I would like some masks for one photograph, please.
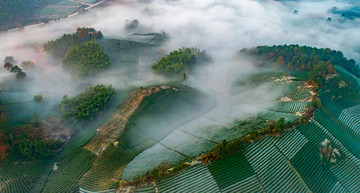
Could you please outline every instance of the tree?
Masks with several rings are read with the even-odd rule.
[[[7,157],[8,153],[8,151],[9,147],[4,145],[0,145],[0,164],[2,161],[3,160]]]
[[[17,74],[17,73],[22,72],[22,69],[17,66],[12,66],[14,67],[10,68],[10,72]]]
[[[336,71],[332,64],[329,64],[328,67],[328,72],[329,74],[333,74],[337,72]]]
[[[10,63],[8,62],[6,63],[5,63],[3,67],[7,70],[9,70],[14,66]]]
[[[88,34],[89,33],[85,30],[80,29],[79,33],[78,31],[78,36],[79,38],[84,39]]]
[[[315,108],[321,108],[322,104],[320,98],[316,97],[315,97],[312,103],[312,106]]]
[[[315,110],[313,106],[310,106],[305,109],[304,116],[307,120],[310,119],[310,118],[312,115],[314,111]]]
[[[360,69],[356,63],[354,59],[347,60],[344,56],[342,52],[329,49],[330,48],[317,48],[304,46],[294,45],[281,45],[277,46],[260,46],[250,49],[243,49],[238,52],[238,56],[244,54],[257,57],[262,60],[257,60],[259,65],[265,65],[269,63],[275,63],[282,67],[287,68],[287,70],[298,70],[296,71],[312,70],[321,63],[325,65],[326,64],[325,68],[329,68],[323,74],[331,74],[336,72],[334,66],[339,65],[343,67],[357,76],[360,77]],[[277,57],[276,61],[274,61],[274,57]],[[287,66],[283,66],[283,64],[287,64]]]
[[[268,59],[271,60],[274,56],[275,55],[274,52],[270,52],[268,55]]]
[[[281,67],[284,63],[284,59],[283,56],[279,56],[276,61],[277,65]]]
[[[26,77],[26,73],[25,73],[21,71],[22,72],[18,72],[15,76],[18,80],[21,80],[25,78]]]
[[[110,65],[110,59],[103,48],[95,42],[91,41],[80,45],[68,51],[63,61],[64,67],[70,70],[74,74],[80,77],[84,77],[90,75],[92,75],[98,72],[102,69]]]
[[[14,57],[12,56],[6,56],[4,60],[4,63],[15,63]]]
[[[34,97],[34,101],[38,103],[39,103],[43,101],[43,96],[39,94],[40,95],[35,95]]]
[[[171,166],[170,164],[166,162],[162,162],[158,167],[151,171],[151,174],[153,178],[158,179],[166,175],[168,170],[168,168],[169,170]]]
[[[93,28],[88,28],[84,27],[82,28],[78,27],[75,33],[71,34],[65,34],[61,37],[53,41],[50,41],[46,44],[44,46],[45,51],[46,51],[52,54],[57,57],[62,58],[64,57],[67,52],[71,49],[84,43],[90,41],[94,41],[100,39],[104,38],[103,37],[102,33],[99,31],[97,31]],[[93,36],[93,34],[97,34],[97,37]]]

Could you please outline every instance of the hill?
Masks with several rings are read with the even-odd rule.
[[[90,42],[86,42],[69,50],[62,61],[65,68],[70,70],[74,75],[81,77],[85,77],[90,75],[94,75],[105,68],[110,65],[110,59],[109,57],[101,46],[95,42],[91,41]]]
[[[161,58],[160,60],[153,64],[152,68],[154,72],[158,73],[169,74],[180,74],[187,70],[191,70],[190,69],[195,67],[195,64],[198,64],[202,62],[210,62],[211,58],[206,54],[204,50],[202,52],[200,49],[196,48],[179,48],[181,49],[177,50],[171,52],[167,55]]]
[[[190,70],[186,78],[166,79],[158,85],[116,91],[111,87],[101,85],[92,87],[76,96],[64,98],[59,107],[63,112],[57,116],[84,123],[73,125],[77,130],[61,152],[49,159],[40,159],[34,162],[27,161],[22,164],[9,164],[0,167],[0,186],[3,192],[23,191],[46,192],[73,192],[77,191],[88,192],[103,191],[110,192],[157,192],[195,192],[199,191],[216,192],[281,192],[285,191],[298,192],[359,192],[359,146],[360,132],[357,124],[359,120],[358,111],[360,103],[360,80],[345,68],[352,69],[353,60],[348,60],[338,51],[290,45],[285,46],[264,46],[240,51],[239,55],[253,58],[257,63],[259,71],[236,77],[229,86],[230,93],[224,96],[206,93],[196,89],[201,82],[191,70],[198,60],[211,61],[204,51],[197,50],[197,54],[193,53],[191,48],[185,48],[172,52],[156,62],[160,69],[178,69],[175,74]],[[125,64],[133,64],[144,50],[154,51],[156,47],[148,43],[125,40],[98,39],[100,46],[91,41],[82,42],[70,51],[75,53],[66,56],[78,56],[79,47],[83,45],[91,45],[97,48],[104,47],[102,53],[111,51],[115,54],[109,56],[109,60],[126,60],[115,53],[126,51],[133,54]],[[24,99],[8,95],[9,103],[36,99],[19,93]],[[181,68],[174,68],[170,65],[180,65]],[[30,171],[31,175],[25,175],[26,171]],[[165,74],[171,71],[160,71]],[[1,156],[7,153],[2,150]]]

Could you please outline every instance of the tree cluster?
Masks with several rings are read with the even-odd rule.
[[[83,77],[94,74],[98,72],[102,69],[110,65],[110,59],[103,48],[100,45],[93,41],[90,41],[73,48],[67,52],[63,60],[63,64],[65,68],[69,69],[74,74],[78,75],[79,77]]]
[[[21,67],[15,66],[11,63],[9,62],[15,62],[13,58],[14,57],[8,56],[7,56],[4,61],[5,63],[3,67],[10,72],[15,74],[15,77],[20,80],[25,78],[26,77],[26,73],[22,71]]]
[[[74,124],[78,121],[82,121],[91,120],[95,117],[96,114],[104,110],[105,107],[109,102],[112,96],[115,92],[111,85],[107,86],[103,85],[96,85],[88,88],[83,92],[76,96],[70,98],[65,95],[60,105],[60,109],[62,116],[64,120],[72,120]]]
[[[30,161],[37,160],[49,157],[54,155],[59,148],[61,148],[62,144],[61,142],[56,140],[50,139],[45,139],[43,136],[42,129],[38,128],[33,125],[18,126],[16,127],[5,125],[1,125],[0,132],[0,163],[18,161],[20,160],[25,161]]]
[[[38,103],[41,103],[44,99],[42,95],[40,93],[39,95],[35,95],[34,97],[34,101]]]
[[[276,133],[282,132],[284,130],[290,127],[291,126],[291,122],[286,122],[284,118],[279,118],[279,120],[269,121],[265,124],[265,130],[270,131],[275,134]]]
[[[135,20],[130,21],[132,22],[127,22],[125,26],[125,29],[129,31],[130,30],[137,28],[139,26],[139,22],[136,18]]]
[[[181,48],[181,49],[170,52],[169,54],[161,58],[160,60],[153,64],[152,68],[154,72],[158,73],[171,74],[179,74],[194,67],[195,64],[201,62],[207,62],[211,61],[211,58],[206,54],[204,50],[202,52],[200,49],[196,48]]]
[[[312,71],[310,75],[310,79],[318,83],[317,77],[322,76],[329,74],[335,73],[334,65],[342,66],[360,78],[360,70],[358,66],[353,59],[347,60],[344,56],[342,52],[334,50],[327,48],[317,48],[305,46],[293,45],[279,45],[277,46],[259,46],[255,48],[249,49],[243,49],[237,53],[240,54],[244,54],[252,56],[256,56],[262,62],[258,63],[264,65],[267,63],[276,63],[278,66],[283,67],[289,70],[304,71]]]
[[[63,58],[68,51],[73,48],[83,43],[94,40],[101,39],[103,38],[103,35],[101,31],[97,31],[93,28],[84,28],[86,27],[80,28],[81,27],[77,28],[76,32],[72,34],[65,34],[61,37],[55,40],[51,41],[44,45],[45,52],[46,51],[60,58]]]

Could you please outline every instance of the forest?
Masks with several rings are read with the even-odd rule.
[[[98,72],[102,69],[110,65],[110,59],[103,48],[100,45],[93,41],[90,41],[73,48],[67,52],[63,60],[63,64],[65,68],[69,69],[72,73],[79,76],[79,77],[83,77],[94,74]]]
[[[196,48],[179,48],[181,49],[177,50],[171,52],[167,55],[163,57],[158,61],[153,64],[152,69],[153,71],[157,73],[170,74],[178,74],[190,69],[194,67],[195,64],[202,62],[210,62],[211,60],[210,56],[208,56],[204,50],[202,52],[200,49]]]
[[[64,96],[62,101],[60,105],[60,109],[63,119],[72,121],[75,125],[79,121],[83,122],[86,120],[91,120],[95,118],[96,114],[102,112],[107,104],[108,104],[111,98],[115,91],[111,85],[107,86],[103,85],[96,85],[88,88],[83,92],[73,97]]]
[[[55,40],[52,40],[45,44],[44,47],[45,51],[46,51],[60,58],[63,58],[68,51],[73,48],[80,45],[81,44],[92,40],[101,39],[103,38],[103,35],[101,31],[97,31],[93,28],[78,27],[75,33],[71,34],[65,34],[61,37]]]
[[[10,126],[3,123],[0,129],[0,163],[7,163],[17,161],[31,161],[38,160],[50,157],[56,154],[57,151],[61,148],[62,144],[60,141],[52,139],[47,139],[43,137],[42,129],[35,124],[30,124],[19,126]]]
[[[343,67],[351,72],[360,78],[360,70],[358,66],[353,59],[347,60],[344,56],[342,52],[334,50],[327,48],[316,48],[307,46],[291,45],[280,45],[278,46],[259,46],[255,48],[249,49],[244,48],[238,52],[238,55],[244,54],[257,57],[261,62],[260,63],[264,64],[268,62],[272,63],[276,63],[278,66],[287,68],[289,70],[304,71],[317,70],[312,74],[316,76],[318,71],[323,71],[327,67],[330,73],[334,72],[333,66],[338,65]]]

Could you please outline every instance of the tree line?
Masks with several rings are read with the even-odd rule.
[[[327,48],[318,48],[306,46],[292,45],[281,45],[275,46],[259,46],[254,48],[248,49],[244,48],[237,53],[239,55],[246,55],[255,56],[257,60],[256,61],[258,65],[267,65],[268,63],[272,63],[276,64],[280,67],[284,68],[291,71],[310,71],[309,76],[309,81],[320,85],[323,84],[323,79],[326,75],[335,73],[336,71],[333,65],[338,65],[343,67],[357,76],[360,77],[360,71],[359,67],[353,59],[348,60],[344,56],[342,52],[334,50]]]
[[[93,28],[89,28],[83,27],[82,28],[78,27],[75,33],[71,34],[65,34],[61,37],[55,40],[50,41],[45,44],[44,47],[45,51],[46,51],[60,58],[63,58],[68,51],[73,48],[83,43],[94,40],[101,39],[103,38],[103,35],[101,31],[97,31]]]

